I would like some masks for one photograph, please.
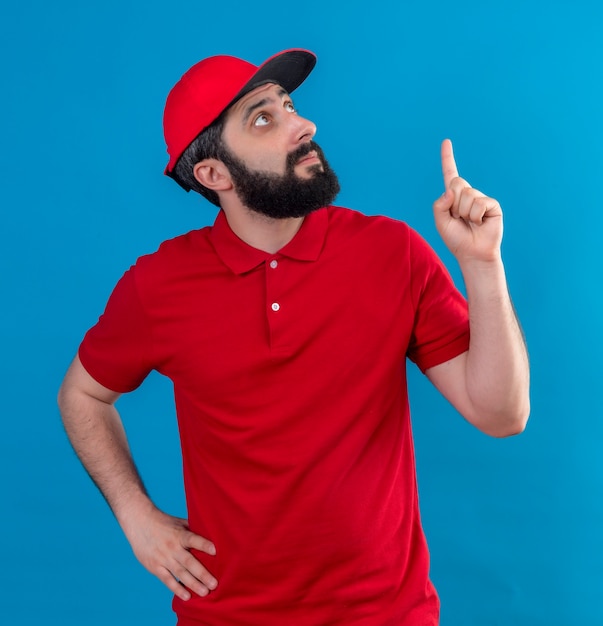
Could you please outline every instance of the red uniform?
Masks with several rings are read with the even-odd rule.
[[[173,601],[181,626],[319,626],[336,623],[347,626],[433,626],[438,623],[439,601],[428,576],[429,558],[419,514],[405,369],[406,356],[423,370],[449,360],[468,349],[469,328],[466,302],[429,246],[405,224],[385,217],[368,217],[344,208],[330,207],[309,214],[294,239],[275,255],[254,249],[237,238],[220,212],[214,225],[165,242],[156,253],[140,258],[118,283],[99,322],[87,334],[78,352],[85,369],[102,385],[119,392],[132,391],[153,368],[173,380],[182,448],[185,485],[190,529],[215,543],[217,556],[194,553],[220,583],[207,597]]]

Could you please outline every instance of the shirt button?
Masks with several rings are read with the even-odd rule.
[[[272,303],[271,307],[274,312],[279,311],[280,307],[281,306],[277,303]]]
[[[272,260],[269,265],[273,269],[277,268],[278,264],[278,261],[276,260]]]

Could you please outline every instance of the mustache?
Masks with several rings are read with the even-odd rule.
[[[288,154],[286,164],[288,170],[292,170],[298,161],[309,153],[315,151],[322,162],[324,163],[324,155],[319,145],[315,141],[311,141],[304,144],[292,152]]]

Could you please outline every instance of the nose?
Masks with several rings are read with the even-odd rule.
[[[293,137],[296,144],[304,143],[310,141],[315,136],[317,129],[314,123],[307,119],[298,115],[292,115],[291,118],[293,122]]]

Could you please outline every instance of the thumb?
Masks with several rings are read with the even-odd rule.
[[[449,211],[453,203],[454,197],[454,192],[448,187],[440,197],[435,200],[433,207],[435,213],[443,213]]]

